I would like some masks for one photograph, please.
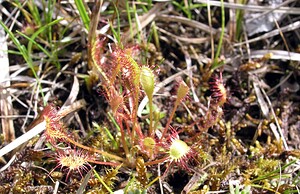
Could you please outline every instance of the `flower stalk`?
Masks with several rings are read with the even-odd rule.
[[[180,80],[178,89],[177,90],[177,96],[176,100],[174,104],[174,107],[171,113],[170,114],[168,121],[163,131],[163,133],[161,139],[165,137],[165,135],[166,135],[171,123],[177,109],[181,102],[187,95],[189,91],[189,88],[183,80]]]
[[[154,85],[155,80],[154,79],[154,75],[151,69],[147,67],[143,66],[141,72],[141,84],[149,100],[149,110],[150,108],[149,115],[150,120],[149,127],[149,133],[152,138],[154,137],[153,122],[153,101]]]

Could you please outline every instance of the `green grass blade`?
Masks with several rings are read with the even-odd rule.
[[[117,128],[118,132],[122,131],[121,130],[119,126],[114,118],[111,114],[112,113],[108,113],[109,118],[116,128]]]
[[[239,41],[241,36],[243,21],[243,15],[244,11],[240,9],[237,9],[236,12],[236,30],[235,39]],[[244,4],[244,2],[241,3]]]
[[[212,70],[216,69],[221,66],[223,65],[223,63],[219,63],[218,60],[221,50],[223,42],[223,38],[225,33],[225,15],[224,0],[221,0],[221,13],[222,17],[221,26],[222,28],[220,37],[218,45],[216,54],[214,60],[212,67]]]
[[[11,50],[7,50],[8,55],[9,54],[18,55],[22,56],[22,53],[17,51]],[[5,50],[4,52],[6,52]]]
[[[97,171],[93,169],[94,173],[96,177],[107,190],[109,193],[113,193],[113,192],[107,185],[100,176],[97,172]]]
[[[89,30],[90,19],[85,8],[84,4],[82,0],[75,0],[75,3],[78,10],[83,23],[86,29]]]
[[[112,142],[113,146],[115,149],[118,148],[118,144],[113,136],[107,127],[104,127],[104,129],[106,132],[109,138]]]
[[[44,48],[42,47],[44,46],[42,46],[30,37],[29,37],[23,33],[19,31],[16,31],[16,32],[25,38],[29,41],[33,43],[32,44],[36,45],[39,49],[43,52],[50,58],[51,58],[51,54]]]
[[[137,9],[134,3],[133,8],[135,19],[135,23],[136,29],[140,29],[139,28],[138,21],[139,19],[138,18]],[[140,31],[138,30],[137,33],[137,38],[139,43],[143,42],[140,40],[142,40]]]
[[[126,0],[126,9],[128,21],[130,30],[130,35],[132,39],[133,37],[133,32],[132,21],[131,17],[130,8],[128,0]]]
[[[121,44],[121,34],[120,30],[121,32],[120,27],[120,17],[119,13],[118,8],[114,2],[113,6],[114,5],[115,12],[117,16],[117,31],[113,28],[113,24],[111,22],[111,29],[117,41],[119,46],[122,48],[124,47]]]
[[[0,19],[0,24],[4,29],[9,36],[13,42],[17,47],[20,52],[23,56],[26,62],[28,62],[28,57],[26,51],[25,49],[24,51],[24,47],[14,35]]]
[[[49,27],[58,23],[62,20],[63,20],[62,18],[60,19],[58,19],[51,22],[40,28],[31,36],[29,40],[33,40],[35,40],[38,35],[43,32]],[[29,41],[28,44],[28,45],[27,49],[29,54],[31,54],[32,50],[32,47],[34,43],[34,41]],[[49,52],[48,54],[50,57],[51,59],[51,55]],[[59,67],[59,65],[55,65],[57,66],[58,69]],[[44,53],[47,55],[47,52]],[[43,49],[44,51],[46,50],[44,49]]]
[[[7,27],[2,21],[0,21],[0,25],[2,26],[13,42],[17,47],[26,62],[31,70],[34,76],[37,81],[42,97],[44,100],[44,95],[42,91],[42,87],[38,76],[34,68],[33,62],[31,57],[31,53],[32,47],[33,42],[29,41],[27,50],[24,45],[22,45],[19,41],[14,35]],[[38,35],[40,33],[46,28],[51,25],[58,23],[61,20],[56,20],[46,25],[41,28],[36,32],[32,35],[31,39],[34,40]],[[46,102],[43,103],[46,105]]]
[[[276,178],[285,177],[289,177],[292,175],[288,174],[281,174],[280,176],[280,171],[282,171],[291,165],[297,162],[296,160],[295,160],[291,162],[282,166],[282,167],[268,173],[264,175],[262,175],[252,180],[252,182],[255,182],[270,178]]]
[[[148,3],[148,6],[144,5],[145,2],[142,0],[143,1],[139,0],[136,2],[140,3],[141,7],[142,7],[142,11],[145,13],[148,12],[149,3],[149,0],[148,0],[147,5]]]
[[[51,1],[48,1],[48,3],[47,7],[49,11],[46,12],[46,17],[45,15],[46,20],[46,24],[51,23],[52,21],[53,14],[54,8],[54,6],[56,2],[55,0]],[[47,29],[48,35],[48,40],[51,41],[52,39],[52,26],[49,26],[48,31]]]
[[[36,3],[32,0],[30,0],[27,4],[27,5],[29,9],[31,14],[32,14],[33,20],[36,24],[38,26],[42,26],[41,17],[39,13],[38,7],[37,7]]]
[[[187,15],[188,19],[191,19],[192,17],[191,9],[190,5],[191,3],[190,1],[186,3],[188,4],[186,5],[181,5],[184,4],[183,2],[179,3],[175,1],[173,1],[172,4],[174,5],[183,12]]]

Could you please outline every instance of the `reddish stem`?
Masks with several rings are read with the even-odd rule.
[[[88,162],[96,164],[104,165],[115,166],[119,166],[120,164],[121,163],[108,162],[104,162],[92,160],[87,160]]]
[[[118,156],[108,153],[104,151],[99,150],[94,148],[83,145],[79,143],[68,137],[65,137],[67,141],[68,141],[76,146],[86,150],[92,152],[98,153],[106,157],[117,160],[117,161],[121,161],[124,162],[126,161],[122,158]]]
[[[144,162],[145,166],[153,165],[165,162],[169,159],[168,155],[167,157],[153,161],[145,162],[145,164]]]
[[[171,123],[176,111],[179,104],[177,101],[176,102],[172,111],[169,118],[167,123],[164,129],[163,133],[161,137],[161,139],[164,138],[164,137],[166,134],[170,125],[170,123]]]

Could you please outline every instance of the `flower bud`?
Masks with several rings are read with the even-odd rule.
[[[189,91],[189,88],[184,81],[180,81],[179,86],[177,92],[177,102],[179,102],[185,98]]]
[[[141,74],[140,81],[143,88],[146,94],[150,101],[152,98],[154,90],[154,86],[155,78],[153,73],[151,69],[148,67],[143,66],[141,70]]]

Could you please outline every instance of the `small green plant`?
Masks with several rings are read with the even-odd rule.
[[[160,118],[156,116],[154,109],[154,102],[155,74],[151,68],[137,61],[136,57],[140,51],[137,46],[121,48],[117,47],[109,54],[106,61],[100,60],[99,55],[104,55],[103,49],[98,46],[103,46],[103,40],[99,39],[95,41],[92,52],[95,69],[99,74],[102,81],[102,92],[111,108],[110,119],[116,128],[114,133],[112,129],[107,130],[105,137],[113,141],[115,146],[119,145],[116,153],[112,153],[82,144],[68,133],[68,130],[61,121],[56,107],[52,105],[46,106],[42,114],[46,123],[46,128],[44,135],[49,143],[60,153],[60,149],[66,149],[59,144],[71,144],[75,147],[67,152],[75,155],[59,154],[57,158],[59,163],[58,167],[68,167],[69,171],[67,177],[71,171],[78,170],[81,175],[80,169],[86,169],[86,165],[90,163],[113,166],[123,165],[132,168],[138,164],[140,165],[138,179],[145,187],[146,183],[140,180],[146,180],[145,169],[149,166],[161,164],[167,164],[169,168],[176,165],[188,171],[191,169],[189,163],[197,160],[197,153],[195,147],[189,145],[189,143],[181,139],[178,131],[172,127],[173,118],[179,106],[187,98],[189,91],[189,87],[182,79],[178,79],[176,83],[176,94],[172,109],[163,128],[159,128],[156,123],[160,122]],[[212,99],[211,104],[204,119],[205,123],[198,122],[203,132],[215,124],[222,115],[222,106],[227,100],[226,90],[223,84],[221,73],[219,77],[214,77],[210,83],[212,94]],[[149,123],[139,121],[137,112],[139,104],[139,100],[141,96],[146,96],[149,100]],[[88,154],[81,154],[80,149],[85,150]],[[104,161],[108,158],[116,162],[110,162]],[[123,150],[125,154],[125,159],[122,158]],[[149,130],[144,129],[145,123]],[[167,175],[168,170],[166,170],[163,176]],[[112,134],[119,134],[119,136],[115,136]]]
[[[245,5],[245,1],[231,2],[203,1],[195,2],[191,0],[177,1],[133,1],[125,0],[107,1],[97,0],[88,2],[75,0],[73,4],[67,1],[26,1],[14,0],[1,3],[3,21],[0,22],[15,46],[11,46],[10,57],[20,54],[10,72],[20,66],[27,70],[14,73],[26,77],[30,76],[31,83],[20,83],[26,85],[25,98],[13,87],[20,87],[17,78],[12,80],[12,86],[0,88],[14,94],[13,103],[19,103],[26,108],[31,116],[38,112],[39,97],[46,91],[43,110],[38,118],[24,135],[0,149],[1,157],[12,151],[17,152],[15,159],[0,169],[0,193],[53,193],[55,189],[50,179],[59,184],[59,192],[70,193],[114,193],[152,193],[169,191],[187,193],[229,192],[234,194],[271,192],[278,193],[296,193],[299,182],[298,162],[299,152],[285,149],[283,142],[267,130],[275,131],[274,127],[292,130],[286,123],[291,114],[296,127],[299,110],[283,99],[285,105],[269,104],[268,109],[275,109],[272,115],[255,115],[260,111],[256,101],[259,97],[251,87],[247,86],[245,75],[257,74],[262,83],[268,84],[264,70],[276,70],[275,76],[284,76],[286,68],[281,75],[273,60],[271,65],[265,66],[267,62],[264,58],[242,64],[246,58],[244,46],[236,48],[244,43],[231,42],[241,40],[244,10],[253,11],[251,6]],[[64,118],[69,112],[63,114],[66,104],[71,103],[69,107],[73,107],[75,98],[82,98],[88,103],[83,105],[86,109],[75,114],[75,119]],[[227,74],[229,67],[218,69],[234,55],[240,50],[241,60],[233,60],[234,68]],[[69,91],[70,77],[75,79],[68,99],[61,109],[51,103],[56,96],[59,105]],[[246,47],[252,58],[263,51],[249,52],[257,44],[253,42]],[[236,22],[227,35],[225,22]],[[278,85],[266,93],[273,99],[274,89],[279,89]],[[275,52],[272,58],[280,56],[283,52]],[[270,11],[283,11],[281,6]],[[231,95],[226,90],[235,86]],[[245,135],[250,136],[246,141],[240,137]],[[30,102],[27,95],[32,87]],[[177,188],[177,180],[184,184]],[[17,10],[19,15],[7,12]],[[166,59],[164,63],[160,63],[163,55]],[[280,88],[287,83],[280,82]],[[77,88],[86,86],[83,91]],[[79,122],[80,130],[75,129]],[[173,32],[175,36],[167,36]],[[248,34],[243,34],[246,40]],[[296,55],[291,52],[291,57]]]

